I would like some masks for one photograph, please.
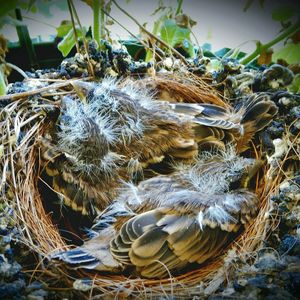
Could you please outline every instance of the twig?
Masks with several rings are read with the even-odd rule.
[[[78,42],[78,36],[77,34],[75,22],[72,8],[71,4],[71,0],[67,0],[69,10],[71,18],[72,26],[74,31],[75,41],[77,53],[79,53],[80,50]]]
[[[84,31],[79,18],[75,7],[73,1],[74,0],[69,0],[67,1],[71,3],[70,4],[73,10],[75,16],[77,20],[79,26],[82,33],[82,37],[83,43],[87,57],[88,62],[88,66],[90,73],[93,77],[95,76],[94,73],[93,67],[90,61],[88,50],[88,46],[86,41]]]
[[[53,84],[51,85],[30,91],[12,94],[10,94],[3,96],[0,97],[0,101],[2,101],[11,100],[11,101],[22,98],[26,98],[30,96],[38,94],[42,92],[47,91],[50,89],[56,89],[64,87],[70,85],[74,80],[69,80],[62,83]],[[75,80],[75,83],[77,81],[82,81],[82,79],[79,80]]]
[[[54,29],[58,28],[57,27],[49,23],[39,20],[38,20],[34,18],[22,15],[23,19],[26,19],[31,20],[38,23],[43,24]]]
[[[112,0],[112,1],[117,7],[120,10],[126,15],[143,31],[151,38],[155,40],[167,48],[168,48],[178,57],[179,57],[182,62],[187,65],[188,64],[187,61],[184,56],[180,53],[173,47],[172,47],[157,36],[152,33],[149,31],[143,26],[132,16],[130,14],[117,4],[115,0]]]

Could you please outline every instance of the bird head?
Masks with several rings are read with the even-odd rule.
[[[262,165],[262,161],[256,159],[239,157],[233,148],[228,147],[224,152],[213,153],[209,152],[202,153],[195,165],[188,169],[185,167],[181,168],[185,178],[186,178],[195,189],[206,194],[214,194],[225,193],[240,188],[245,188],[249,186],[250,181],[255,175]]]
[[[59,119],[58,146],[59,150],[64,153],[66,157],[70,160],[78,171],[95,171],[93,169],[102,169],[107,168],[107,164],[115,164],[115,159],[119,159],[117,155],[110,152],[110,147],[114,142],[115,136],[113,122],[110,122],[110,118],[98,114],[95,110],[92,104],[80,102],[80,101],[65,97],[62,102],[61,107],[62,105],[61,115]]]
[[[143,135],[144,131],[144,122],[141,116],[142,111],[141,107],[147,105],[154,106],[151,96],[147,90],[140,87],[133,81],[127,80],[123,82],[114,78],[107,77],[102,80],[101,83],[91,83],[79,81],[73,82],[74,89],[82,100],[84,102],[93,107],[94,113],[100,115],[110,117],[110,122],[114,124],[114,133],[126,143],[131,141],[133,138],[137,138]]]
[[[226,176],[226,178],[230,184],[230,188],[233,189],[237,187],[243,188],[247,188],[248,187],[251,180],[257,173],[260,168],[263,164],[264,163],[260,160],[249,158],[237,157],[237,160],[234,162],[229,164],[228,169]]]
[[[95,121],[88,117],[83,117],[79,124],[77,126],[81,126],[82,135],[78,137],[76,144],[77,148],[77,159],[82,162],[88,164],[88,163],[99,164],[101,160],[108,153],[109,149],[109,145],[107,140],[105,136],[101,131],[98,125]]]

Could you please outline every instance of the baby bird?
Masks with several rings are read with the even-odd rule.
[[[238,152],[245,150],[249,141],[254,133],[262,129],[271,121],[277,110],[275,105],[266,94],[252,95],[237,111],[210,104],[180,103],[172,103],[156,100],[146,91],[135,87],[134,82],[129,82],[120,88],[117,81],[110,79],[105,79],[100,84],[83,82],[76,82],[75,88],[81,95],[85,95],[82,102],[68,97],[64,98],[60,116],[58,120],[58,131],[48,139],[44,139],[42,155],[47,162],[46,167],[47,173],[53,177],[53,188],[61,197],[65,204],[84,214],[91,214],[96,213],[94,207],[101,211],[117,196],[117,189],[123,181],[131,180],[138,175],[143,175],[143,170],[153,168],[160,163],[168,166],[174,162],[190,163],[197,157],[199,150],[215,148],[224,149],[226,144],[235,143]]]
[[[190,168],[184,166],[172,175],[162,175],[143,181],[137,186],[127,184],[120,195],[98,218],[91,232],[92,238],[84,243],[81,247],[55,254],[53,258],[60,259],[76,268],[82,268],[114,272],[129,271],[146,278],[163,278],[170,274],[177,274],[193,266],[202,264],[222,254],[226,248],[253,219],[257,214],[259,207],[259,200],[255,193],[251,192],[247,187],[251,178],[256,174],[262,163],[258,160],[239,157],[232,152],[221,155],[211,155],[207,154]]]

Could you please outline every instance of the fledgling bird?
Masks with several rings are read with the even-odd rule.
[[[115,80],[105,79],[100,84],[83,82],[74,82],[75,88],[83,97],[83,102],[69,97],[64,98],[60,116],[58,120],[58,130],[48,141],[44,142],[43,156],[48,163],[46,169],[49,175],[53,177],[53,189],[60,194],[65,204],[84,214],[92,214],[95,207],[101,211],[117,196],[117,189],[123,181],[131,180],[135,174],[143,174],[143,170],[161,163],[180,162],[190,163],[197,157],[199,150],[215,148],[224,149],[226,144],[235,143],[238,152],[243,152],[254,133],[262,129],[270,122],[277,111],[276,105],[272,102],[266,94],[253,95],[238,109],[226,109],[222,107],[210,104],[180,103],[172,103],[156,100],[146,91],[140,87],[136,88],[134,82],[129,82],[125,85],[119,86]]]
[[[98,218],[91,232],[92,238],[79,247],[53,255],[53,258],[62,260],[75,268],[82,268],[103,271],[119,272],[128,270],[136,272],[137,275],[148,278],[165,278],[169,273],[176,274],[196,264],[202,264],[222,254],[226,248],[253,219],[257,214],[259,207],[259,200],[256,194],[250,191],[247,187],[251,178],[256,174],[262,163],[258,160],[239,157],[231,151],[221,156],[207,154],[190,168],[182,166],[177,172],[170,175],[162,175],[143,181],[137,186],[126,184],[120,195]]]

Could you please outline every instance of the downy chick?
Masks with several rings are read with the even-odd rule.
[[[270,122],[277,111],[276,105],[272,102],[266,94],[252,95],[239,110],[229,109],[210,104],[176,103],[154,100],[148,92],[134,86],[134,81],[120,88],[117,81],[110,79],[104,79],[101,84],[81,82],[74,83],[77,91],[86,95],[83,102],[66,97],[58,124],[59,129],[56,137],[44,144],[43,156],[49,162],[46,169],[49,175],[53,177],[53,189],[61,195],[65,204],[84,214],[91,214],[95,207],[101,211],[117,196],[117,189],[123,181],[131,180],[135,174],[143,174],[143,170],[156,165],[162,162],[169,166],[173,162],[191,163],[198,155],[200,150],[213,148],[224,149],[226,144],[231,143],[235,144],[238,152],[243,152],[254,133],[262,129]],[[162,172],[156,168],[154,172]]]
[[[253,219],[257,214],[259,207],[259,200],[256,194],[250,191],[247,187],[249,181],[257,172],[261,165],[261,161],[239,157],[231,152],[223,155],[207,155],[194,164],[192,168],[181,167],[177,172],[171,175],[162,175],[143,181],[137,186],[127,184],[120,195],[98,218],[91,232],[92,238],[84,243],[81,247],[55,254],[53,258],[62,260],[75,268],[81,268],[112,272],[133,271],[140,276],[148,278],[164,278],[170,273],[177,274],[195,264],[202,264],[222,254],[226,248]]]

